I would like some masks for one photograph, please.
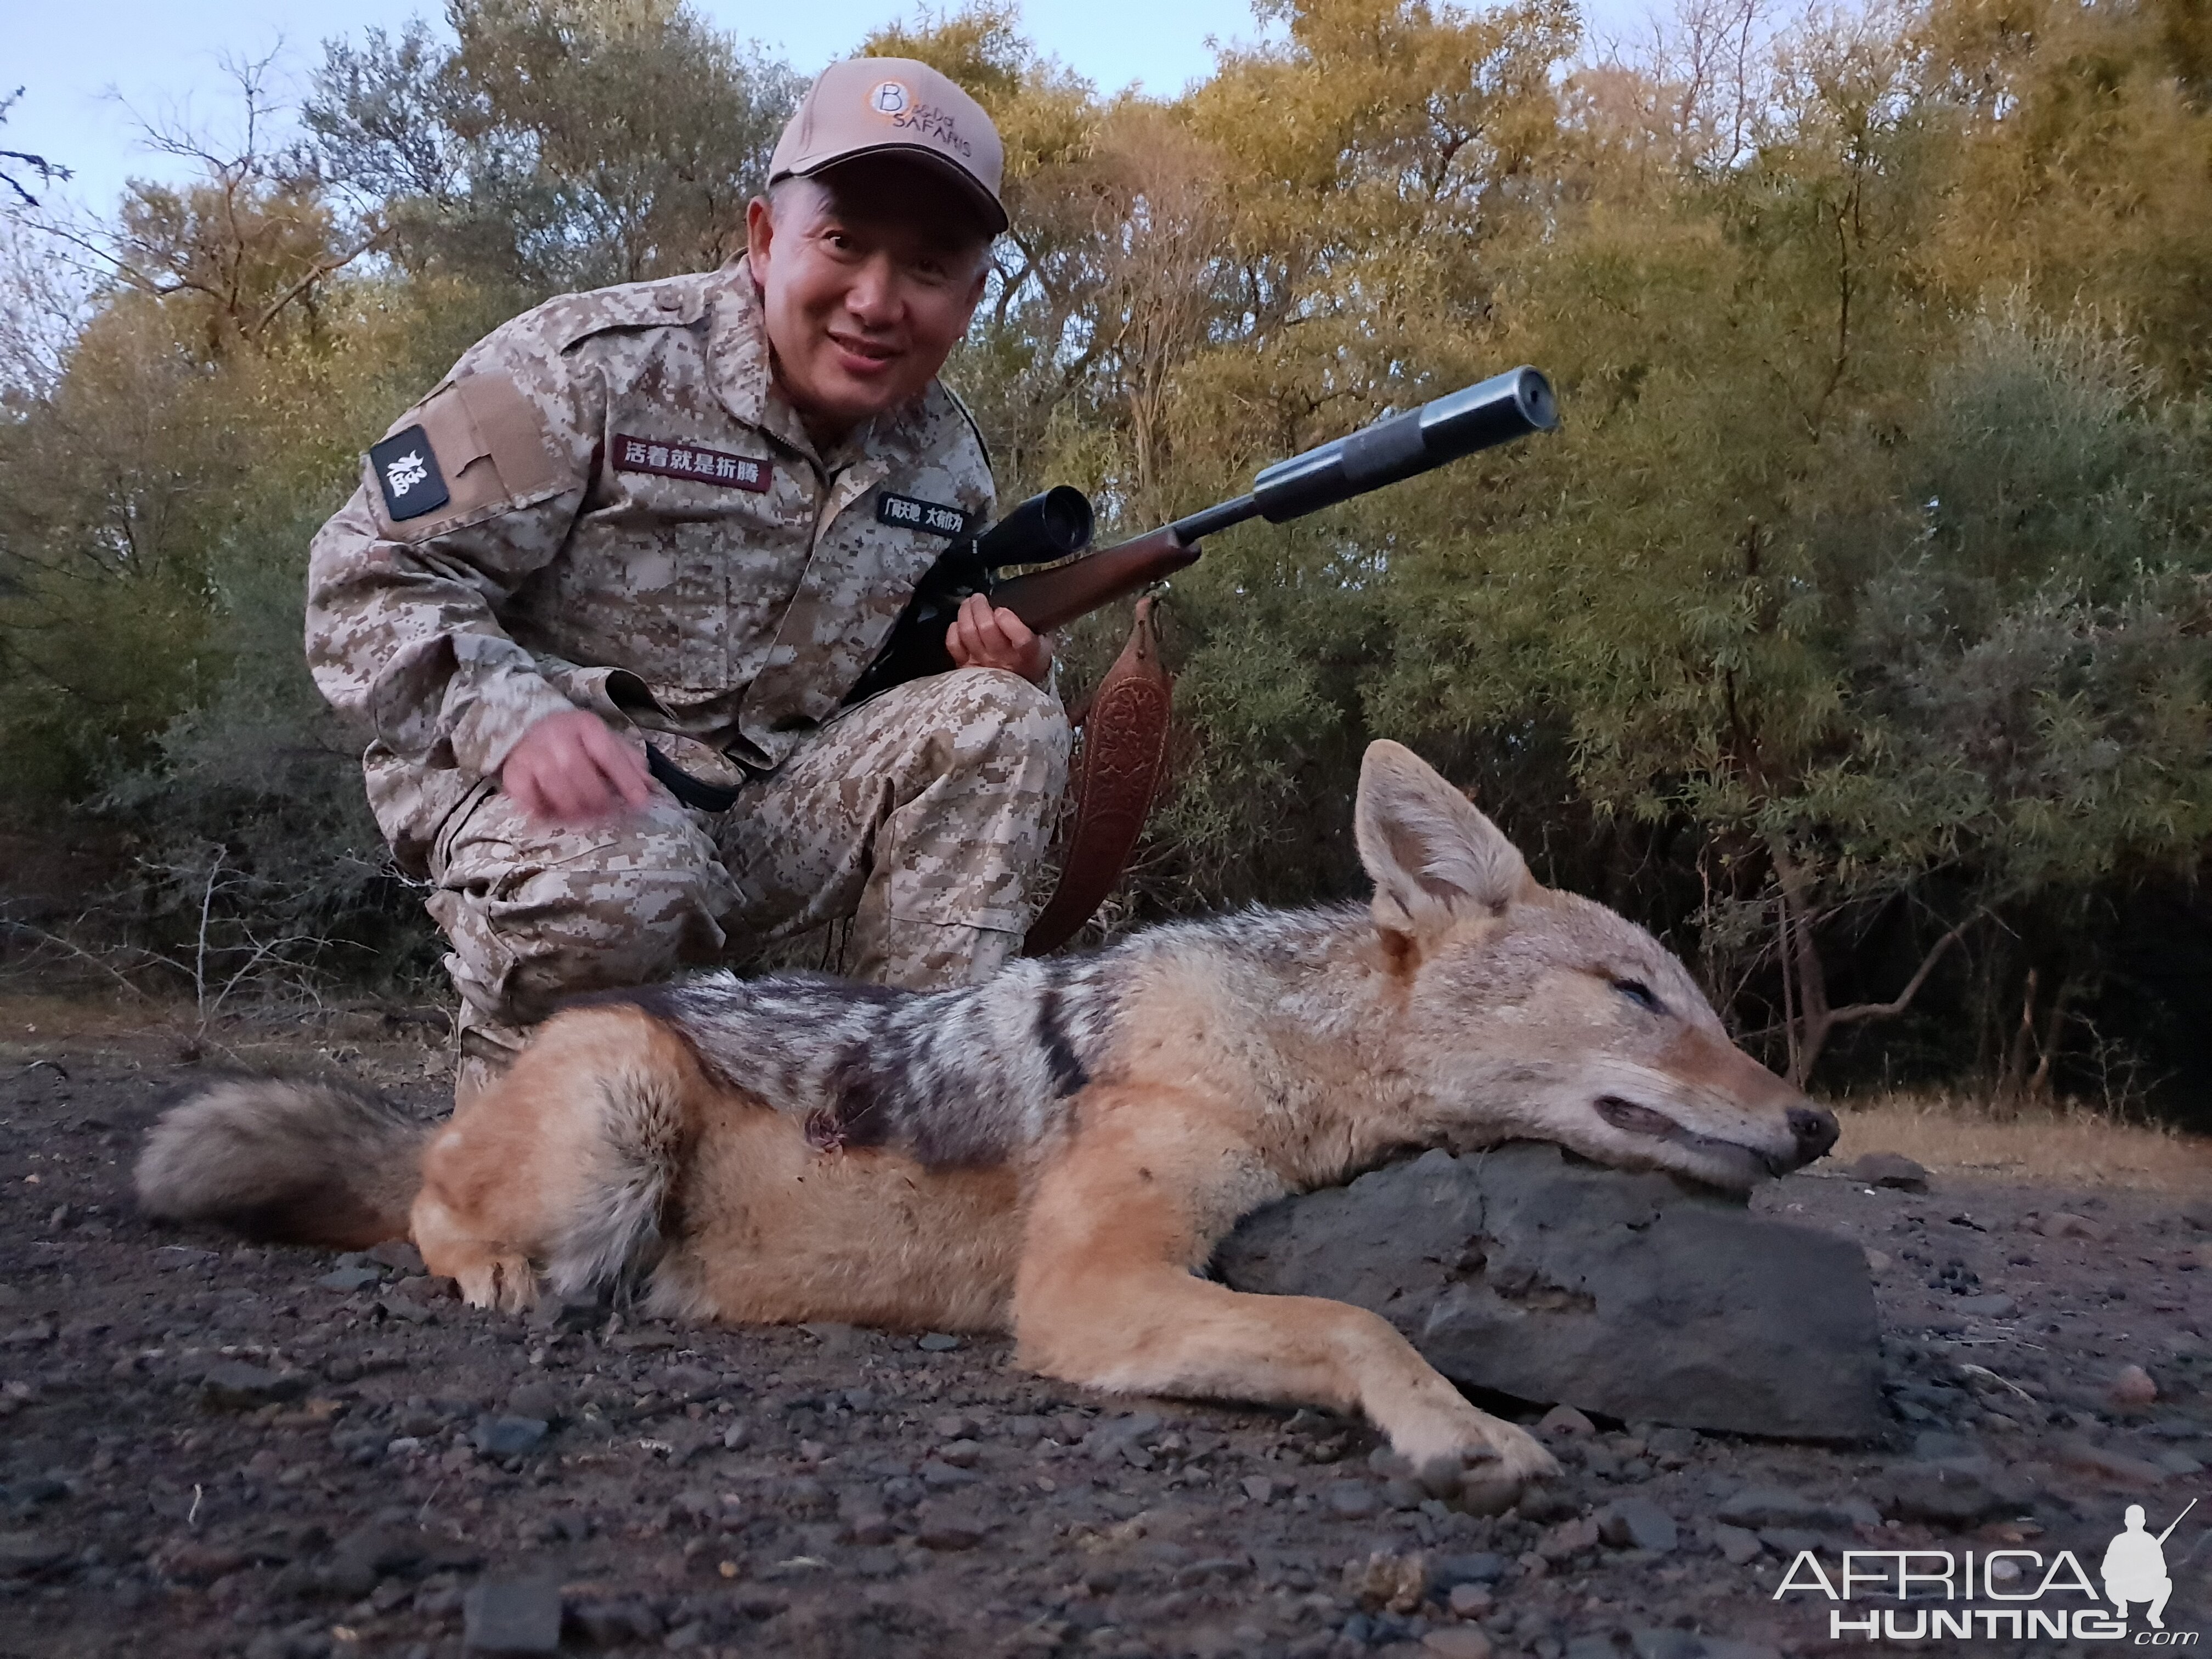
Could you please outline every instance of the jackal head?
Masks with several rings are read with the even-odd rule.
[[[1376,742],[1364,756],[1356,811],[1358,848],[1376,888],[1371,910],[1388,957],[1408,981],[1395,1061],[1411,1078],[1424,1137],[1467,1147],[1516,1137],[1550,1140],[1608,1166],[1661,1169],[1736,1191],[1816,1159],[1837,1140],[1836,1120],[1737,1048],[1688,972],[1651,935],[1602,905],[1539,885],[1507,837],[1442,777],[1401,744]]]

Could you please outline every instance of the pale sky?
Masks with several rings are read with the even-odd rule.
[[[76,171],[67,192],[90,208],[108,209],[128,176],[174,176],[170,164],[139,144],[133,113],[221,123],[234,108],[222,66],[224,58],[258,59],[278,47],[276,87],[288,101],[301,89],[325,39],[380,25],[395,32],[413,15],[440,15],[438,0],[97,0],[88,12],[54,0],[10,0],[9,21],[0,35],[0,94],[26,88],[0,132],[0,148],[38,153]],[[1214,58],[1207,41],[1249,42],[1260,33],[1247,0],[1030,0],[1023,9],[1024,32],[1042,48],[1109,93],[1133,83],[1155,94],[1172,94],[1210,71]],[[878,24],[916,15],[914,0],[845,0],[845,3],[763,5],[757,0],[694,0],[697,9],[728,33],[759,40],[807,76],[847,52]],[[1593,18],[1637,15],[1642,0],[1589,0]]]

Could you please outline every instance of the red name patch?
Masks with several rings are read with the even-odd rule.
[[[613,440],[614,469],[714,483],[758,492],[767,491],[772,482],[772,465],[760,459],[717,452],[696,446],[617,434]]]

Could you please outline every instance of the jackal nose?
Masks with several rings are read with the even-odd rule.
[[[1808,1164],[1827,1152],[1835,1145],[1839,1134],[1839,1126],[1832,1113],[1809,1105],[1789,1108],[1785,1118],[1796,1143],[1799,1164]]]

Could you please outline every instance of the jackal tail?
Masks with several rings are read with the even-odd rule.
[[[135,1183],[141,1207],[150,1216],[174,1222],[218,1225],[258,1241],[356,1249],[407,1236],[410,1209],[421,1182],[420,1154],[430,1127],[371,1091],[330,1082],[246,1077],[222,1081],[196,1093],[166,1112],[151,1130],[136,1165]]]

